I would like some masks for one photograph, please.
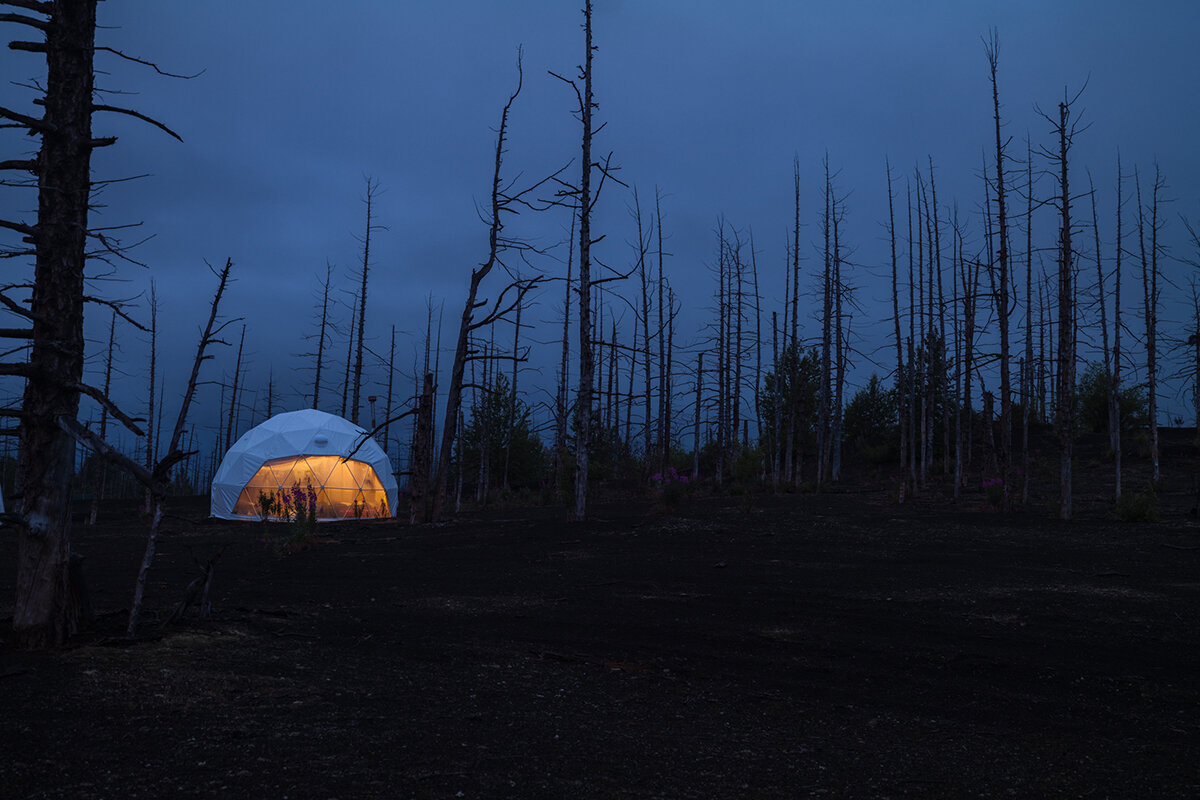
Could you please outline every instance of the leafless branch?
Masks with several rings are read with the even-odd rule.
[[[160,129],[181,142],[183,141],[180,136],[164,124],[148,116],[134,110],[102,104],[92,104],[92,111],[104,111],[128,115],[134,117],[150,124]]]
[[[107,46],[102,46],[94,48],[98,51],[108,52],[128,61],[151,67],[159,74],[168,77],[189,80],[204,74],[206,70],[203,69],[192,75],[184,75],[171,73],[161,69],[153,62],[137,58],[129,55],[123,52]]]

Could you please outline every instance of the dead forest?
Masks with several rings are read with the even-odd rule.
[[[982,35],[978,68],[986,93],[971,113],[990,122],[971,196],[950,197],[935,153],[910,166],[880,158],[874,185],[846,186],[835,160],[820,153],[822,185],[802,182],[804,154],[779,167],[795,203],[783,253],[765,250],[750,220],[714,219],[707,263],[682,265],[672,256],[672,187],[639,185],[604,140],[608,121],[592,81],[606,66],[593,35],[591,0],[583,5],[577,66],[537,72],[515,51],[509,96],[496,98],[495,137],[479,215],[488,242],[458,295],[429,299],[412,364],[386,298],[370,294],[379,264],[372,248],[392,222],[379,214],[380,181],[364,179],[356,264],[349,274],[323,264],[313,318],[294,321],[305,350],[288,362],[248,367],[255,324],[222,311],[239,278],[238,253],[212,266],[206,313],[186,386],[164,386],[157,350],[163,332],[153,263],[127,297],[101,280],[114,265],[137,262],[136,234],[95,225],[88,212],[108,177],[93,174],[92,153],[122,144],[104,128],[118,114],[185,140],[151,109],[120,106],[97,86],[104,58],[138,61],[155,81],[189,79],[104,45],[95,0],[73,3],[9,0],[0,19],[14,36],[8,47],[45,62],[45,77],[26,108],[0,108],[3,125],[33,138],[36,154],[0,153],[0,189],[21,198],[4,207],[32,210],[0,221],[8,277],[0,293],[5,315],[3,468],[4,528],[19,539],[14,627],[28,648],[60,646],[86,622],[86,596],[71,543],[72,508],[84,503],[94,524],[103,499],[125,498],[145,513],[148,541],[128,630],[132,633],[160,522],[175,496],[204,494],[223,453],[252,425],[282,410],[320,407],[360,425],[383,444],[405,489],[407,507],[393,511],[415,523],[444,521],[459,510],[499,503],[555,506],[584,521],[595,493],[630,493],[670,508],[694,493],[812,493],[869,475],[889,482],[894,499],[984,497],[1001,513],[1028,507],[1034,476],[1053,470],[1056,516],[1075,516],[1076,442],[1082,433],[1105,433],[1113,507],[1152,496],[1159,473],[1159,426],[1200,425],[1200,227],[1174,206],[1167,175],[1151,163],[1078,163],[1075,145],[1106,133],[1088,125],[1085,84],[1052,99],[1004,96],[1005,51],[995,30]],[[562,124],[577,140],[571,161],[539,175],[507,160],[523,92],[531,80],[551,80],[562,90]],[[149,356],[123,377],[114,376],[114,351],[124,337],[144,343]],[[1129,446],[1145,453],[1154,468],[1149,486],[1121,481]],[[1014,137],[1005,108],[1035,102],[1040,127]],[[552,244],[522,233],[526,218],[548,219],[568,233]],[[856,216],[855,201],[866,194],[887,202],[884,220]],[[1190,298],[1190,317],[1163,319],[1164,294]],[[859,246],[882,230],[886,258],[864,264]],[[84,338],[85,319],[103,322],[103,342]],[[553,307],[558,319],[534,326],[533,308]],[[815,220],[805,211],[814,192],[823,206]],[[871,293],[889,298],[881,314]],[[627,212],[619,229],[612,208]]]

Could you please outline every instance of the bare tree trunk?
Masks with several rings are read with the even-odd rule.
[[[502,479],[502,486],[505,490],[509,490],[509,470],[511,458],[512,438],[513,429],[516,421],[515,417],[518,398],[518,375],[520,358],[519,351],[519,341],[523,303],[518,299],[515,314],[511,390],[509,412],[505,434],[505,455]],[[520,281],[519,273],[516,280]]]
[[[952,406],[945,360],[948,356],[945,313],[946,306],[943,288],[943,277],[940,232],[940,222],[932,157],[928,159],[929,167],[930,189],[932,205],[932,228],[931,237],[933,256],[931,260],[932,268],[936,275],[937,290],[938,344],[943,361],[938,376],[938,397],[941,403],[942,411],[943,445],[942,450],[943,476],[949,475],[949,465],[951,449]]]
[[[478,306],[476,300],[480,286],[497,262],[501,247],[502,213],[508,209],[509,203],[520,198],[519,194],[506,197],[503,188],[501,171],[509,113],[513,103],[521,90],[523,71],[518,57],[518,85],[503,107],[495,148],[489,226],[489,252],[487,260],[472,271],[467,295],[462,314],[447,396],[433,495],[431,521],[441,521],[446,499],[455,433],[459,427],[463,381],[472,331],[492,321],[494,314],[481,322],[475,322],[474,313]],[[461,458],[458,466],[461,473]]]
[[[224,441],[224,449],[228,450],[232,445],[234,441],[233,437],[236,432],[234,422],[239,400],[239,388],[244,341],[246,327],[243,323],[230,392],[230,402],[226,422],[226,427]]]
[[[136,580],[126,633],[131,636],[135,634],[142,607],[146,579],[154,559],[159,528],[163,515],[166,488],[169,483],[171,467],[191,454],[179,451],[180,445],[187,422],[187,416],[198,385],[200,367],[207,358],[206,351],[213,344],[228,344],[218,337],[228,322],[217,324],[220,301],[227,285],[233,262],[228,258],[226,264],[218,274],[219,283],[210,308],[210,315],[198,345],[189,380],[166,454],[155,466],[152,474],[142,479],[152,490],[151,524],[146,547]],[[138,476],[139,465],[133,464],[131,472]]]
[[[428,522],[428,495],[431,458],[430,446],[433,426],[433,397],[434,387],[432,374],[427,372],[424,376],[415,423],[410,464],[410,509],[409,518],[411,524]]]
[[[395,348],[395,328],[393,324],[391,331],[388,366],[388,373],[383,430],[382,436],[384,453],[389,453],[389,437],[392,414]],[[430,434],[432,437],[432,421],[430,427]],[[431,406],[430,413],[433,413],[431,395]],[[268,419],[271,415],[269,409]],[[396,509],[392,509],[393,515]]]
[[[762,385],[762,340],[761,323],[762,319],[761,302],[753,234],[751,232],[750,241],[750,252],[754,299],[755,326],[754,339],[755,353],[754,390],[754,400],[756,436],[759,441],[760,455],[760,480],[766,480],[766,453],[762,446],[762,411],[760,398]]]
[[[1114,331],[1112,360],[1113,368],[1109,391],[1110,425],[1116,433],[1113,439],[1115,487],[1114,492],[1114,501],[1119,501],[1122,493],[1122,451],[1121,430],[1123,426],[1119,405],[1122,357],[1121,348],[1121,294],[1123,247],[1123,229],[1122,220],[1123,198],[1123,179],[1119,153],[1117,163],[1118,180],[1117,184],[1116,243],[1116,258],[1114,270]]]
[[[1158,216],[1160,191],[1165,185],[1157,163],[1152,191],[1150,234],[1151,243],[1149,261],[1145,259],[1144,239],[1140,234],[1143,250],[1143,272],[1147,366],[1147,392],[1150,444],[1152,467],[1152,479],[1156,485],[1160,477],[1157,388],[1157,340],[1159,291],[1158,286],[1159,271],[1158,260],[1160,249],[1158,238],[1160,227]],[[1141,201],[1139,197],[1139,229],[1142,225]]]
[[[836,482],[840,480],[841,465],[842,411],[846,366],[846,353],[848,333],[844,331],[843,316],[843,298],[845,290],[841,274],[842,263],[840,245],[840,215],[835,197],[833,203],[833,248],[832,257],[833,269],[832,284],[835,300],[834,322],[835,326],[834,347],[835,362],[831,428],[830,480]]]
[[[159,404],[157,420],[155,403],[157,359],[157,314],[158,308],[155,283],[152,279],[150,293],[150,340],[149,389],[146,437],[146,448],[144,465],[147,470],[152,470],[158,458],[158,444],[161,422],[161,403]],[[145,505],[147,509],[151,508],[153,499],[151,489],[146,486]]]
[[[963,320],[957,309],[961,298],[965,293],[965,282],[959,284],[963,266],[961,231],[956,207],[953,219],[952,246],[952,287],[955,311],[953,317],[953,332],[955,353],[954,368],[954,389],[951,407],[954,417],[954,459],[955,463],[953,496],[955,501],[959,501],[963,477],[964,434],[963,415],[960,405],[963,381],[962,368],[962,352],[963,346],[962,327]],[[960,294],[960,284],[964,287]]]
[[[322,286],[323,295],[322,300],[321,318],[319,330],[312,404],[313,409],[319,409],[319,400],[326,342],[326,332],[328,324],[329,293],[331,285],[332,267],[327,260],[327,266],[326,276]]]
[[[639,198],[635,187],[634,192],[634,211],[637,234],[637,269],[639,274],[641,290],[641,313],[644,379],[644,433],[643,450],[644,454],[643,477],[651,470],[653,446],[653,436],[651,358],[650,314],[651,306],[646,259],[649,247],[648,239],[644,234]]]
[[[556,401],[555,469],[554,480],[556,495],[563,497],[565,490],[564,475],[567,452],[567,437],[569,398],[568,392],[569,380],[569,364],[570,345],[569,341],[572,275],[574,248],[574,238],[576,214],[572,212],[567,271],[564,292],[563,321],[558,391]]]
[[[107,474],[107,464],[94,457],[91,462],[92,466],[92,479],[91,483],[92,493],[88,521],[88,526],[94,526],[97,520],[99,505]],[[115,326],[117,315],[115,310],[111,314],[110,327],[110,334],[106,354],[103,393],[105,397],[110,397],[113,355],[115,340]],[[102,404],[99,428],[99,436],[103,439],[107,437],[108,408]]]
[[[347,353],[342,393],[342,398],[340,414],[344,419],[347,416],[351,370],[354,350],[355,334],[355,323],[357,315],[357,304],[352,310],[352,316],[348,338]]]
[[[1058,137],[1057,163],[1060,195],[1059,200],[1060,221],[1058,279],[1058,370],[1056,416],[1060,445],[1060,519],[1070,519],[1073,515],[1072,459],[1075,415],[1075,314],[1074,269],[1072,237],[1071,200],[1069,189],[1068,159],[1074,133],[1070,120],[1070,102],[1059,103],[1057,124],[1054,129]]]
[[[96,25],[96,0],[80,0],[36,9],[51,16],[44,29],[47,70],[42,119],[37,120],[3,110],[1,116],[42,136],[40,152],[30,168],[38,178],[38,210],[36,227],[9,222],[4,225],[31,238],[36,253],[34,283],[28,313],[17,312],[31,321],[31,348],[28,364],[13,364],[10,373],[26,377],[19,437],[19,513],[24,523],[17,528],[17,569],[13,624],[18,646],[37,649],[62,644],[77,630],[81,615],[80,593],[85,587],[71,585],[70,488],[74,467],[75,441],[60,425],[60,420],[76,420],[84,360],[84,275],[90,187],[90,159],[92,148],[113,142],[92,139],[94,37]]]
[[[794,157],[793,165],[794,177],[794,211],[791,272],[792,278],[791,284],[792,292],[792,315],[790,342],[794,344],[798,342],[798,300],[799,296],[798,287],[799,280],[800,222],[800,173],[798,157]]]
[[[370,178],[366,178],[366,193],[364,201],[366,205],[366,223],[363,241],[363,252],[358,312],[353,385],[350,421],[357,425],[359,421],[361,386],[362,382],[363,360],[368,284],[368,275],[370,263],[370,242],[372,232],[384,227],[373,223],[373,201],[379,190],[379,183]]]
[[[997,310],[1000,336],[1000,427],[999,457],[1004,507],[1009,508],[1011,476],[1011,390],[1009,327],[1010,318],[1008,225],[1005,187],[1004,144],[1002,137],[997,75],[999,42],[994,30],[985,45],[990,75],[994,114],[996,187],[998,238]]]
[[[1022,430],[1023,475],[1022,480],[1022,505],[1028,505],[1031,475],[1030,428],[1032,409],[1034,404],[1033,387],[1033,337],[1032,316],[1033,312],[1032,295],[1032,232],[1033,192],[1032,151],[1031,144],[1027,137],[1027,198],[1026,221],[1026,312],[1025,371],[1022,385],[1024,405],[1023,411]]]
[[[673,374],[674,340],[674,325],[677,311],[673,289],[669,289],[667,300],[667,335],[666,358],[664,374],[665,378],[665,410],[663,414],[664,422],[664,441],[667,449],[663,468],[670,465],[670,444],[672,440]]]
[[[699,480],[700,427],[702,400],[703,354],[702,350],[698,355],[697,360],[695,395],[695,411],[693,431],[694,436],[692,481]]]
[[[722,484],[726,444],[727,409],[727,390],[729,366],[727,361],[728,311],[727,275],[728,271],[727,260],[728,249],[724,237],[723,218],[718,225],[718,326],[716,346],[717,352],[717,403],[716,462],[714,472],[714,481],[718,486]]]
[[[584,521],[587,516],[589,465],[589,450],[592,436],[591,421],[594,358],[591,338],[591,246],[593,242],[591,228],[591,213],[594,202],[591,189],[591,173],[594,167],[591,150],[593,133],[592,118],[594,103],[592,85],[592,61],[594,49],[592,42],[592,1],[585,0],[584,12],[585,46],[585,60],[582,72],[583,90],[579,105],[579,114],[582,125],[581,146],[581,175],[578,189],[579,211],[579,250],[580,264],[579,287],[580,374],[577,396],[576,433],[576,467],[575,494],[572,518],[576,521]]]
[[[904,366],[899,305],[898,266],[896,251],[896,241],[893,188],[890,161],[885,160],[889,211],[888,226],[890,253],[893,323],[893,331],[896,354],[896,391],[898,415],[900,484],[898,488],[898,502],[903,503],[906,498],[907,480],[906,476],[907,440],[907,416],[905,409],[907,401],[904,376],[905,372]]]
[[[658,409],[657,432],[660,451],[658,461],[659,472],[665,470],[669,465],[669,451],[668,424],[666,419],[667,399],[666,342],[665,332],[667,324],[664,309],[664,294],[665,284],[663,270],[664,260],[662,218],[660,204],[661,194],[656,186],[655,197],[655,221],[657,240],[657,259],[658,263],[657,290],[658,383]]]
[[[782,462],[783,447],[782,442],[783,433],[780,395],[782,388],[780,365],[778,312],[772,312],[772,365],[774,384],[774,390],[772,394],[772,418],[774,434],[772,441],[771,456],[772,490],[778,492]],[[787,317],[785,308],[785,323]]]
[[[822,486],[828,475],[830,444],[831,397],[833,356],[832,351],[833,344],[834,306],[833,268],[831,246],[833,204],[831,179],[829,173],[828,156],[824,159],[825,175],[825,206],[823,220],[824,244],[823,273],[823,300],[820,381],[818,397],[818,440],[817,487]]]

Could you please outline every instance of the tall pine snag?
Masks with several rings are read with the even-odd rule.
[[[1072,106],[1079,96],[1078,92],[1074,97],[1059,102],[1057,117],[1039,112],[1050,123],[1057,142],[1056,149],[1043,148],[1042,152],[1052,165],[1058,185],[1058,195],[1054,202],[1059,212],[1058,270],[1057,279],[1058,334],[1055,417],[1060,447],[1060,518],[1065,520],[1073,517],[1072,463],[1075,420],[1076,338],[1076,311],[1075,270],[1069,174],[1069,157],[1075,135],[1080,131],[1079,121],[1072,121]]]
[[[1011,465],[1011,387],[1009,325],[1010,321],[1009,238],[1005,180],[1005,141],[1002,137],[997,75],[999,51],[998,35],[994,29],[985,43],[991,85],[995,142],[995,185],[997,213],[996,278],[996,309],[999,326],[1000,344],[1000,409],[998,455],[1005,507],[1007,507],[1010,493]]]
[[[368,277],[370,265],[370,250],[371,236],[373,232],[388,229],[374,221],[374,201],[380,190],[378,182],[368,177],[366,183],[364,202],[366,207],[366,222],[364,234],[362,239],[363,251],[358,298],[357,330],[351,337],[356,341],[353,374],[353,386],[350,409],[350,419],[352,423],[359,424],[361,386],[362,382],[365,324],[368,290]]]
[[[571,205],[577,209],[579,270],[577,293],[579,313],[579,370],[575,417],[576,449],[575,486],[571,514],[572,520],[583,521],[587,515],[588,481],[593,433],[592,428],[593,399],[596,375],[592,314],[592,289],[594,284],[591,249],[602,237],[592,238],[592,212],[601,192],[605,178],[610,176],[610,158],[600,162],[593,159],[592,148],[594,132],[593,112],[597,106],[593,95],[592,72],[594,51],[592,24],[592,1],[585,0],[584,8],[585,58],[575,79],[550,73],[572,87],[577,103],[575,113],[582,126],[581,137],[580,179],[577,185],[565,186],[559,197],[571,198]],[[600,174],[599,186],[592,190],[592,171]]]
[[[517,190],[512,183],[505,183],[502,176],[503,159],[511,109],[523,86],[523,73],[520,50],[517,53],[518,84],[503,106],[495,144],[493,172],[487,220],[489,226],[487,258],[471,271],[467,295],[462,313],[444,412],[441,445],[437,455],[430,520],[436,522],[440,520],[445,508],[455,435],[459,431],[465,368],[472,356],[471,341],[473,332],[492,323],[509,312],[540,279],[536,278],[509,284],[498,296],[491,311],[481,319],[476,319],[476,312],[488,302],[478,300],[481,284],[497,264],[502,264],[502,254],[508,250],[529,250],[529,245],[504,235],[504,215],[517,214],[521,207],[531,208],[527,196],[555,176],[546,178],[524,189]],[[504,305],[510,290],[515,290],[517,299],[508,306]]]
[[[74,437],[66,429],[76,425],[81,393],[91,396],[131,430],[141,434],[133,420],[118,411],[101,391],[83,384],[84,342],[84,273],[88,237],[94,237],[106,251],[119,254],[119,248],[105,233],[88,231],[92,150],[115,143],[115,137],[93,138],[92,115],[98,111],[125,114],[146,121],[179,138],[166,127],[135,111],[95,102],[94,63],[97,0],[47,3],[24,0],[5,4],[33,14],[4,13],[3,20],[42,32],[41,41],[11,41],[9,49],[44,54],[47,66],[44,88],[35,103],[43,110],[39,118],[0,106],[2,123],[41,138],[36,159],[0,162],[0,168],[31,173],[38,190],[36,223],[0,219],[0,227],[19,234],[28,248],[4,251],[8,256],[33,255],[34,276],[29,297],[16,299],[0,292],[0,301],[29,326],[21,336],[29,340],[28,361],[0,365],[0,373],[25,378],[19,430],[19,460],[22,465],[16,513],[17,571],[13,625],[19,644],[36,648],[62,644],[76,631],[83,613],[81,573],[72,569],[69,500],[75,453]]]

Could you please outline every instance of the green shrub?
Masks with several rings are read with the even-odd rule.
[[[1123,522],[1158,522],[1159,516],[1158,499],[1152,486],[1143,492],[1124,492],[1116,503],[1116,517]]]

